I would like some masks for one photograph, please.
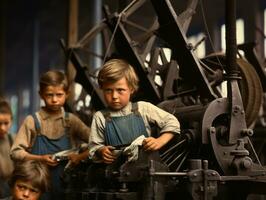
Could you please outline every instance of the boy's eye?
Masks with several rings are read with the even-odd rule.
[[[110,89],[104,89],[104,93],[109,94],[111,94],[113,92],[117,92],[121,94],[122,93],[126,91],[127,90],[123,88],[119,88],[114,90]]]
[[[9,122],[0,122],[0,125],[5,125],[5,126],[9,125]]]
[[[38,194],[36,193],[39,193],[39,190],[38,189],[30,188],[24,185],[18,184],[17,185],[18,189],[22,191],[28,190],[29,188],[30,192]]]
[[[110,89],[104,89],[104,93],[111,93],[113,91]]]
[[[35,189],[31,189],[29,190],[33,193],[39,193],[39,191]]]
[[[121,89],[116,90],[120,93],[125,92],[127,90],[121,88]]]
[[[26,190],[26,187],[23,185],[17,185],[17,187],[21,190]]]
[[[53,97],[53,94],[48,94],[45,96],[49,97]]]
[[[46,96],[50,98],[55,97],[62,97],[64,95],[60,93],[58,94],[46,94]]]

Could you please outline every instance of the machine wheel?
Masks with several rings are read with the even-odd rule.
[[[247,127],[252,127],[255,123],[259,113],[259,110],[262,104],[263,96],[263,91],[261,83],[258,75],[252,65],[248,62],[242,58],[237,58],[237,63],[240,73],[241,80],[239,81],[239,85],[240,91],[242,95],[243,105],[244,106],[246,119]],[[213,54],[215,55],[208,56],[202,60],[205,64],[214,69],[221,68],[222,68],[225,73],[227,69],[225,65],[225,56],[220,54]],[[222,82],[217,86],[221,87]],[[223,83],[227,80],[223,79]],[[222,94],[217,94],[218,97]],[[217,92],[219,90],[213,90]]]

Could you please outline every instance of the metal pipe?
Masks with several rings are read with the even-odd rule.
[[[151,176],[187,176],[188,174],[184,172],[153,172],[155,173],[150,173]]]
[[[238,72],[238,68],[236,64],[236,55],[237,51],[236,40],[236,4],[235,0],[226,0],[225,16],[226,26],[226,64],[228,68],[228,78],[231,79],[237,79]]]

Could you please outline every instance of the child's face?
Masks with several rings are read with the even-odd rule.
[[[4,137],[8,132],[11,126],[12,122],[12,118],[10,114],[2,114],[4,113],[0,114],[0,139]]]
[[[38,200],[41,194],[41,191],[39,189],[35,188],[31,185],[30,181],[27,181],[17,180],[14,185],[12,189],[13,199],[14,200]]]
[[[127,80],[123,77],[123,78],[113,83],[104,83],[102,87],[103,92],[104,96],[106,102],[109,107],[110,108],[114,110],[119,110],[126,106],[130,100],[130,98],[131,94],[135,91],[128,86]]]
[[[61,112],[61,107],[63,107],[65,103],[66,99],[68,95],[64,90],[63,86],[59,85],[60,86],[48,86],[42,91],[40,93],[41,98],[44,100],[46,110],[51,113],[56,113]]]

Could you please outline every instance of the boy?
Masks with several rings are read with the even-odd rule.
[[[39,94],[45,105],[38,112],[33,115],[27,116],[20,128],[17,134],[11,150],[11,157],[15,160],[39,160],[44,162],[50,166],[52,182],[51,180],[52,186],[50,191],[45,198],[50,199],[64,199],[64,190],[61,179],[62,173],[66,164],[65,162],[59,162],[55,159],[53,159],[52,154],[65,150],[78,147],[83,143],[87,143],[90,130],[79,118],[72,114],[64,111],[63,107],[68,96],[69,92],[69,85],[66,76],[61,71],[51,70],[42,75],[40,79],[40,87]],[[75,165],[88,156],[88,150],[86,150],[80,154],[72,154],[68,156],[71,163]]]
[[[42,193],[43,193],[48,190],[49,184],[49,171],[46,165],[38,161],[32,160],[27,160],[29,161],[19,162],[17,163],[10,179],[9,182],[12,193],[13,194],[9,197],[0,200],[38,200]]]
[[[13,170],[13,163],[11,159],[9,154],[13,139],[10,133],[9,135],[9,130],[11,126],[12,122],[12,112],[8,102],[2,99],[1,101],[0,99],[0,198],[6,197],[10,195],[10,192],[9,187],[7,183],[7,179],[11,174]]]
[[[118,59],[112,59],[105,63],[98,76],[98,83],[103,92],[104,98],[108,106],[106,110],[96,112],[93,118],[89,143],[90,155],[93,160],[101,161],[107,164],[113,163],[116,158],[114,148],[116,146],[127,145],[143,134],[146,137],[143,141],[142,145],[145,151],[153,151],[158,150],[168,142],[176,134],[180,133],[180,126],[178,120],[172,115],[150,103],[141,101],[136,103],[131,103],[130,98],[138,88],[138,79],[132,67],[126,61]],[[156,124],[160,129],[160,136],[157,138],[151,137],[151,129],[150,124]]]

